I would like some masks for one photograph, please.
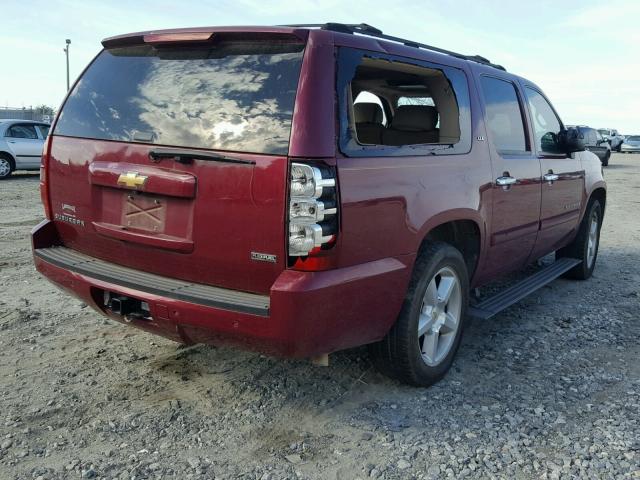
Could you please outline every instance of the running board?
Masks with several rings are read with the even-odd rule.
[[[468,315],[473,318],[486,320],[519,301],[535,291],[556,279],[575,266],[581,263],[581,260],[570,258],[560,258],[553,263],[547,266],[516,284],[485,300],[468,308]]]

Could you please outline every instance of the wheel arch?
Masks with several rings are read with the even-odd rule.
[[[601,204],[602,208],[603,216],[606,208],[606,197],[607,193],[604,184],[596,184],[589,194],[587,202],[585,203],[581,218],[582,219],[588,210],[590,204],[595,200],[599,200]]]
[[[418,254],[425,249],[430,242],[441,241],[450,244],[460,251],[466,263],[470,282],[476,273],[484,246],[484,224],[477,211],[469,211],[463,210],[455,213],[447,212],[434,218],[423,228],[420,244],[418,248]]]
[[[7,157],[8,157],[9,162],[11,163],[12,169],[16,170],[16,162],[14,156],[9,152],[5,150],[0,150],[0,156]]]
[[[600,201],[603,208],[604,210],[606,203],[606,189],[602,186],[599,187],[594,189],[591,193],[589,199],[589,203],[594,199],[596,199]]]

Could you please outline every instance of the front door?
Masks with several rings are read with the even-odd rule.
[[[584,178],[584,171],[579,160],[575,154],[568,155],[560,151],[556,142],[557,136],[562,128],[560,120],[548,100],[535,88],[528,86],[524,88],[530,113],[534,140],[534,148],[541,163],[542,173],[542,196],[539,234],[531,260],[541,257],[565,245],[570,237],[574,234],[579,222]]]
[[[532,149],[527,132],[521,93],[516,85],[510,79],[491,76],[481,76],[480,81],[485,107],[485,119],[491,147],[492,164],[494,179],[492,185],[492,215],[490,227],[490,244],[487,261],[487,273],[492,276],[511,272],[524,266],[533,249],[538,231],[541,199],[541,191],[540,180],[541,176],[540,163]]]
[[[16,161],[16,169],[27,168],[36,168],[39,166],[43,145],[43,140],[39,138],[35,125],[26,123],[22,124],[18,123],[13,125],[6,130],[5,136],[7,141]]]

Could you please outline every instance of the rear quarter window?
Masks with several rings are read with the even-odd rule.
[[[339,147],[343,154],[354,157],[385,156],[446,155],[469,153],[471,146],[471,116],[469,90],[465,73],[458,68],[419,60],[374,52],[341,47],[338,52],[338,74],[337,85],[340,121]],[[359,96],[362,91],[384,98],[384,103],[392,107],[389,111],[390,116],[384,115],[385,121],[377,125],[362,118],[362,110],[358,105]]]
[[[67,136],[210,149],[273,154],[287,154],[294,105],[301,65],[304,45],[293,41],[237,41],[223,40],[205,47],[155,47],[143,45],[109,49],[101,52],[76,85],[62,109],[54,133]]]

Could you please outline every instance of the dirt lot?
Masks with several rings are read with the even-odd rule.
[[[458,359],[446,380],[427,390],[404,387],[374,372],[363,348],[335,354],[329,368],[313,367],[304,361],[283,361],[251,353],[201,346],[180,349],[176,344],[107,320],[45,281],[32,267],[28,231],[42,218],[37,176],[22,174],[0,183],[0,479],[107,478],[132,479],[150,478],[335,479],[376,478],[640,478],[640,156],[614,155],[606,172],[610,193],[595,277],[586,282],[557,281],[490,321],[473,323],[467,331]]]

